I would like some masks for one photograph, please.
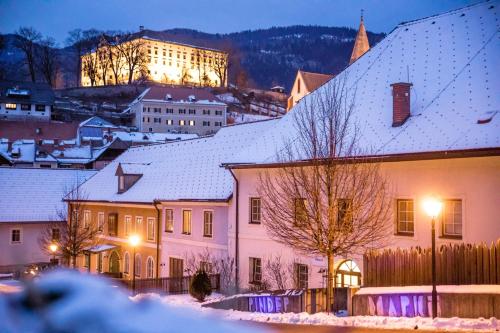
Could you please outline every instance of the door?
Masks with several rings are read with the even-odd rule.
[[[183,264],[183,260],[181,259],[169,257],[169,278],[170,276],[169,292],[174,293],[181,293],[185,288],[187,291],[187,285],[184,289],[183,282],[183,271],[184,273]]]
[[[118,254],[114,251],[113,251],[110,256],[109,259],[109,272],[114,274],[118,274],[120,271],[119,262],[119,258]]]

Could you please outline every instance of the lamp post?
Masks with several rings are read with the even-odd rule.
[[[429,217],[431,217],[431,222],[432,226],[431,230],[432,244],[431,250],[432,254],[432,317],[435,318],[437,317],[437,301],[436,278],[436,269],[435,246],[435,220],[440,213],[442,208],[442,202],[435,198],[427,198],[423,203],[424,209]]]
[[[52,262],[55,266],[56,264],[56,260],[55,256],[56,252],[58,249],[58,248],[57,244],[53,243],[49,245],[49,249],[52,254],[53,258],[52,256]]]
[[[136,260],[135,256],[136,257],[135,253],[137,245],[139,245],[140,241],[140,237],[137,235],[131,235],[129,238],[129,242],[130,244],[133,248],[133,273],[133,278],[132,283],[133,295],[135,295],[135,278],[136,274],[135,273]]]

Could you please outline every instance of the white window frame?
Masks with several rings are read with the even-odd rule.
[[[98,231],[99,233],[103,233],[105,220],[105,213],[103,212],[98,212]]]
[[[410,236],[408,237],[414,236],[415,232],[415,200],[412,198],[397,198],[396,201],[396,235],[401,236]],[[408,204],[406,203],[406,210],[402,211],[400,211],[400,203],[405,202],[409,202],[407,201],[412,201],[413,210],[411,211],[408,210],[407,207]],[[404,231],[400,230],[400,223],[404,223],[406,224],[406,228],[408,228],[408,223],[412,223],[413,225],[413,230],[411,231]],[[409,212],[411,212],[414,218],[410,221],[407,216]],[[407,220],[401,220],[400,217],[401,213],[407,214],[405,215]]]
[[[191,235],[192,233],[192,210],[190,209],[182,209],[182,234],[185,235]],[[189,232],[185,232],[185,227],[184,229],[185,224],[184,219],[184,212],[189,212],[189,217],[190,215],[189,222]]]
[[[165,232],[172,233],[174,229],[174,214],[173,209],[167,208],[169,209],[165,209]],[[169,214],[171,218],[170,228],[167,229],[167,227],[169,223]]]
[[[143,217],[141,216],[136,216],[135,219],[135,228],[134,226],[135,233],[139,235],[140,236],[142,236],[143,232]],[[138,228],[138,225],[140,225],[140,228]]]
[[[251,196],[252,197],[249,197],[250,210],[249,208],[250,215],[250,219],[249,223],[252,224],[261,224],[262,222],[262,198],[257,196]],[[258,211],[258,217],[260,218],[254,220],[254,215],[256,215],[257,213],[256,211],[255,213],[253,207],[254,209],[253,202],[254,200],[258,200],[259,202]]]
[[[464,235],[464,200],[459,197],[455,198],[448,198],[443,200],[443,208],[439,218],[440,222],[441,229],[441,233],[440,233],[442,238],[459,239],[463,239]],[[446,210],[446,206],[447,202],[460,202],[461,207],[460,212],[460,226],[461,224],[460,234],[452,233],[447,233],[446,230],[445,220]],[[455,223],[455,218],[453,218],[453,223],[446,223],[449,224],[453,224],[454,226],[459,223]]]
[[[128,251],[127,250],[124,254],[124,261],[123,259],[124,265],[123,270],[124,274],[130,275],[130,255]]]
[[[124,232],[125,236],[129,236],[131,234],[132,228],[132,216],[130,215],[125,215],[124,218]]]
[[[202,233],[204,238],[213,238],[213,229],[214,211],[212,210],[203,210],[203,228]],[[207,234],[205,229],[207,221],[206,220],[206,213],[210,213],[210,219],[209,223],[210,227],[210,234]]]
[[[12,227],[14,228],[10,228],[9,235],[9,243],[12,245],[18,245],[23,244],[23,231],[22,227]],[[12,234],[14,230],[19,230],[19,241],[16,242],[12,241]]]
[[[142,258],[140,253],[136,253],[135,256],[135,266],[134,268],[135,272],[135,276],[139,278],[141,277],[142,259]]]
[[[148,279],[154,278],[155,270],[155,265],[153,257],[149,256],[147,257],[146,266],[146,278],[150,278]]]
[[[83,226],[84,228],[88,228],[90,227],[91,215],[91,211],[89,210],[84,210],[83,215]]]
[[[147,220],[147,230],[146,237],[148,241],[155,241],[156,232],[155,231],[155,226],[156,218],[152,217],[148,217]],[[150,238],[150,231],[152,234],[152,238]]]
[[[253,284],[262,282],[262,258],[256,257],[249,257],[249,268],[250,270],[249,283],[253,283]],[[257,273],[257,267],[255,264],[259,259],[260,263],[260,267],[259,272],[260,273]],[[257,274],[261,275],[260,276],[259,280],[255,278]]]

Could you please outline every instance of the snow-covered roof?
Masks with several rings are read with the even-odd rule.
[[[190,140],[130,148],[81,186],[82,191],[87,194],[87,200],[98,201],[127,202],[152,202],[156,200],[174,201],[181,200],[226,200],[231,196],[233,187],[233,180],[229,171],[221,167],[221,163],[242,150],[259,135],[271,127],[276,120],[268,120],[259,122],[223,127],[213,136]],[[125,192],[119,194],[116,173],[119,163],[123,166],[127,164],[135,164],[135,169],[139,168],[143,176]]]
[[[355,103],[353,122],[360,130],[359,146],[363,150],[374,155],[396,155],[400,154],[483,149],[500,147],[500,117],[498,113],[487,123],[479,124],[485,112],[494,112],[500,110],[500,95],[497,90],[500,85],[500,46],[499,39],[498,2],[484,2],[440,15],[400,24],[384,39],[341,73],[304,98],[285,116],[276,122],[241,154],[227,159],[227,163],[263,164],[276,162],[276,156],[286,143],[293,142],[298,136],[293,115],[302,111],[304,104],[312,103],[318,94],[325,94],[328,89],[344,80],[348,91],[347,101],[355,92]],[[400,127],[392,127],[393,109],[391,83],[412,82],[411,95],[411,117]]]
[[[192,139],[199,138],[197,134],[171,133],[136,132],[116,131],[111,134],[114,138],[118,138],[123,141],[127,142],[140,143],[163,143],[167,141]]]
[[[110,128],[114,128],[119,127],[113,124],[108,121],[97,116],[94,116],[80,123],[79,127],[85,127],[83,126],[91,127]]]
[[[50,221],[58,218],[57,212],[64,208],[63,197],[67,192],[91,177],[97,172],[93,170],[60,169],[18,168],[0,167],[0,222],[37,222]]]

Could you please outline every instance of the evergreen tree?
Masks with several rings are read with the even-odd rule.
[[[198,270],[195,274],[191,282],[190,290],[189,291],[191,296],[201,302],[205,300],[205,298],[211,294],[212,290],[209,275],[203,270]]]

